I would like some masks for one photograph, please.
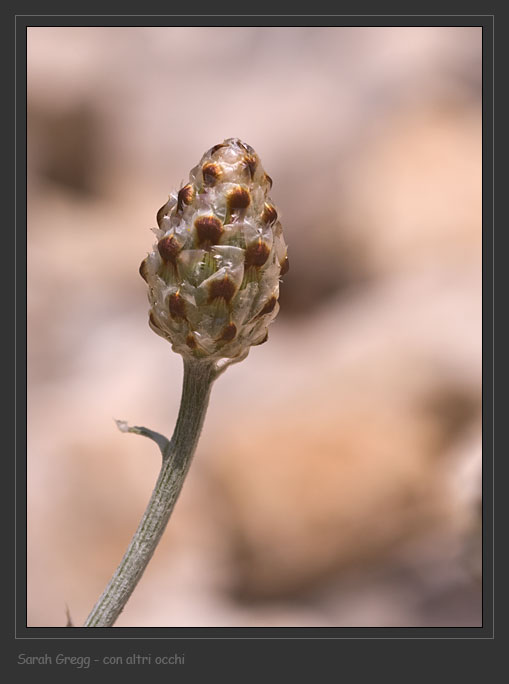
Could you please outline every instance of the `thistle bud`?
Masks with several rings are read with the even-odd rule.
[[[250,346],[263,343],[267,338],[269,325],[278,314],[279,279],[288,269],[287,251],[277,210],[268,195],[273,182],[265,172],[255,151],[239,139],[231,138],[213,147],[204,154],[199,164],[191,170],[188,183],[172,195],[157,214],[156,245],[140,266],[140,273],[149,286],[148,298],[150,303],[149,324],[155,332],[169,341],[175,351],[187,358],[234,359],[247,353]]]

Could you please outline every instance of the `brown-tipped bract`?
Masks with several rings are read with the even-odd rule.
[[[140,273],[149,286],[150,324],[155,332],[171,342],[174,350],[187,358],[207,358],[211,360],[240,357],[253,345],[261,344],[267,338],[268,326],[278,314],[279,279],[287,269],[287,250],[279,220],[279,213],[268,195],[272,184],[255,151],[236,137],[210,148],[190,173],[189,182],[177,192],[172,193],[157,215],[156,243],[153,250],[142,263]]]

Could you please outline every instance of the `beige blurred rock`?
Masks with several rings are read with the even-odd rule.
[[[474,284],[445,292],[438,282],[433,289],[402,278],[359,302],[359,312],[330,307],[308,321],[309,329],[300,337],[288,326],[267,351],[256,382],[252,380],[253,366],[239,369],[238,390],[233,402],[224,401],[228,422],[208,462],[225,508],[225,518],[231,537],[237,589],[241,595],[256,597],[289,595],[317,585],[349,567],[379,562],[410,540],[429,537],[434,531],[454,539],[467,534],[472,524],[472,503],[463,496],[451,473],[451,448],[479,418],[480,397],[478,344],[480,340],[480,300]],[[473,341],[462,362],[453,356],[463,333]],[[447,318],[451,304],[463,318],[462,330]],[[479,464],[480,451],[477,445],[471,457]],[[461,473],[461,462],[454,465],[453,472]]]
[[[449,268],[470,264],[475,268],[480,266],[482,230],[482,123],[480,107],[466,107],[459,102],[444,99],[431,104],[406,105],[384,120],[364,145],[349,168],[344,180],[344,199],[341,215],[346,234],[342,240],[363,246],[357,248],[367,262],[365,269],[392,274],[396,270],[436,267]]]

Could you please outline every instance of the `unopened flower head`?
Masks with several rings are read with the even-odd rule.
[[[158,240],[153,250],[141,263],[140,273],[149,286],[150,325],[155,332],[172,343],[173,349],[187,358],[233,359],[246,353],[250,346],[263,343],[267,338],[269,325],[278,313],[279,279],[288,269],[288,256],[277,211],[268,194],[273,182],[265,172],[255,151],[239,139],[231,138],[211,148],[189,174],[189,182],[177,192],[173,193],[157,215],[158,228],[154,230]]]

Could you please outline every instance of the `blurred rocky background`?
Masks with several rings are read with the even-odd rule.
[[[28,28],[28,626],[64,626],[66,602],[76,625],[82,623],[122,556],[150,495],[159,467],[159,454],[151,441],[116,431],[113,417],[171,434],[181,394],[181,359],[148,328],[146,287],[136,270],[152,244],[156,212],[210,146],[236,135],[254,147],[274,182],[272,195],[281,212],[292,265],[282,288],[280,315],[270,330],[270,339],[216,382],[200,446],[177,508],[155,557],[117,624],[125,626],[478,626],[481,620],[481,28]]]

